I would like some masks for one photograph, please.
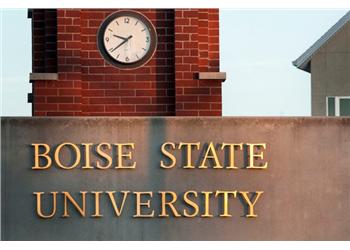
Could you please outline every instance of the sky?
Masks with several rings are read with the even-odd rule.
[[[236,11],[224,9],[220,11],[220,32],[221,71],[227,72],[227,79],[223,84],[223,114],[233,116],[311,116],[311,84],[310,74],[298,69],[292,65],[292,61],[296,59],[304,52],[347,12],[347,10],[276,10],[264,11],[260,10]]]
[[[311,112],[310,74],[293,67],[292,62],[304,52],[347,12],[347,10],[242,10],[220,9],[220,71],[227,73],[227,78],[223,85],[223,116],[309,116]],[[27,103],[27,93],[31,93],[31,85],[28,80],[31,69],[31,24],[28,18],[26,9],[1,9],[0,17],[1,63],[1,116],[31,116],[31,105]]]
[[[6,9],[1,9],[1,27],[0,32],[1,50],[0,54],[1,74],[1,116],[31,116],[31,105],[27,103],[27,93],[31,93],[31,85],[29,82],[29,74],[31,71],[31,24],[30,19],[27,18],[27,9],[16,9],[12,10]]]

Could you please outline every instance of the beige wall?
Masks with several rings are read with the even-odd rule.
[[[322,115],[320,116],[326,115],[326,96],[350,96],[350,23],[347,23],[339,32],[314,55],[311,61],[311,78],[312,100],[312,116]]]

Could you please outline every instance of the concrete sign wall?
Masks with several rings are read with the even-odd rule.
[[[1,235],[3,240],[350,240],[350,118],[112,118],[1,118]]]

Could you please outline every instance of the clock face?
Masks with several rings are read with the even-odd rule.
[[[114,13],[105,19],[100,28],[98,34],[98,46],[103,57],[109,62],[115,66],[126,69],[129,68],[136,68],[141,66],[148,62],[153,55],[155,51],[157,40],[155,29],[150,21],[140,13],[132,11],[120,11],[115,13]]]

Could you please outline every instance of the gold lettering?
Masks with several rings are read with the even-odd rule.
[[[205,155],[200,166],[197,168],[208,168],[207,164],[206,166],[205,164],[208,158],[209,159],[213,159],[215,162],[215,166],[214,164],[213,168],[222,168],[224,167],[220,164],[213,142],[210,142],[209,144]]]
[[[201,215],[201,217],[213,217],[212,213],[211,215],[210,212],[210,208],[209,204],[210,200],[210,196],[212,193],[213,192],[202,191],[204,192],[200,192],[204,195],[205,201],[205,210],[204,214]]]
[[[170,145],[172,149],[175,149],[175,144],[171,142],[166,142],[162,144],[161,148],[161,152],[170,159],[171,159],[172,163],[169,165],[165,165],[163,160],[160,161],[160,167],[168,169],[174,167],[176,164],[176,157],[170,153],[166,150],[166,146]]]
[[[161,194],[161,215],[160,213],[159,217],[169,217],[168,213],[167,215],[166,206],[167,206],[171,209],[175,217],[181,217],[181,216],[177,211],[173,204],[173,203],[177,201],[177,195],[175,192],[169,191],[160,191],[157,193]],[[167,200],[166,198],[167,194],[171,195],[172,197],[171,201],[165,201]]]
[[[63,169],[68,170],[75,168],[79,163],[81,158],[80,150],[79,149],[75,144],[66,142],[61,144],[56,148],[54,156],[55,161],[58,166]],[[59,155],[62,148],[62,147],[67,146],[65,145],[70,146],[75,150],[76,154],[76,158],[74,163],[70,166],[65,166],[61,163]]]
[[[244,149],[243,148],[243,143],[236,144],[232,143],[222,143],[221,149],[223,150],[224,148],[228,146],[229,150],[229,161],[230,165],[225,168],[230,169],[237,169],[239,168],[235,166],[235,147],[239,147],[240,150]]]
[[[134,169],[136,166],[136,162],[135,162],[130,166],[123,166],[123,158],[126,158],[131,159],[132,157],[132,156],[131,152],[125,153],[123,153],[123,147],[130,147],[133,149],[135,148],[135,144],[133,143],[121,143],[119,144],[115,144],[113,145],[117,146],[118,158],[118,162],[116,167],[114,168],[119,169]]]
[[[119,217],[121,215],[124,205],[126,199],[128,195],[129,191],[121,191],[122,194],[123,192],[123,197],[122,202],[119,209],[116,203],[114,195],[115,191],[106,191],[106,192],[108,195],[114,209],[116,216]]]
[[[182,168],[194,168],[196,167],[192,165],[192,146],[195,146],[197,149],[198,150],[200,146],[200,142],[194,143],[184,143],[180,142],[178,148],[181,149],[184,145],[187,149],[187,164]]]
[[[48,219],[53,217],[55,215],[56,211],[56,201],[57,193],[59,192],[51,192],[52,197],[53,195],[52,202],[52,211],[49,215],[45,215],[42,213],[41,200],[41,195],[45,193],[43,192],[35,192],[32,194],[36,195],[36,207],[37,215],[42,218],[44,219]]]
[[[86,207],[85,200],[87,191],[80,191],[80,193],[82,196],[82,206],[79,206],[75,200],[73,198],[68,192],[62,192],[62,193],[64,196],[64,215],[63,213],[62,217],[66,218],[71,216],[68,214],[68,201],[67,203],[68,199],[72,205],[73,203],[73,205],[83,218],[86,214]]]
[[[83,147],[84,145],[85,151],[85,165],[81,168],[84,169],[93,169],[93,166],[90,165],[90,147],[94,144],[90,143],[82,143]]]
[[[197,199],[197,192],[195,191],[189,191],[185,192],[183,197],[186,204],[190,206],[194,209],[194,212],[191,214],[186,211],[186,209],[183,210],[183,213],[185,217],[194,217],[198,215],[199,211],[199,206],[193,201],[188,198],[188,195],[193,194]]]
[[[266,169],[268,165],[267,161],[264,165],[260,166],[255,166],[254,163],[254,159],[257,158],[263,159],[263,152],[262,152],[255,154],[254,152],[254,148],[257,147],[261,147],[264,149],[266,149],[266,143],[261,143],[253,144],[247,143],[247,144],[249,148],[249,166],[247,166],[247,169]]]
[[[91,194],[92,192],[95,196],[95,214],[94,214],[90,217],[96,217],[94,218],[102,217],[104,216],[100,214],[100,203],[99,205],[100,199],[100,194],[103,192],[99,191],[92,191]]]
[[[244,215],[248,218],[258,217],[259,216],[254,213],[254,207],[259,198],[263,192],[264,191],[256,191],[252,198],[255,196],[255,199],[252,203],[248,196],[249,192],[244,191],[240,191],[239,194],[243,197],[244,201],[248,204],[249,208],[249,213],[246,215]]]
[[[52,161],[48,154],[50,150],[50,146],[48,144],[40,143],[33,143],[32,146],[34,146],[34,166],[31,168],[34,170],[42,170],[50,168],[51,166]],[[47,161],[47,165],[43,166],[38,165],[40,164],[39,159],[40,157],[44,157]],[[39,154],[39,147],[43,147],[45,148],[45,152]]]
[[[132,217],[154,217],[154,210],[149,214],[142,214],[141,211],[142,206],[147,206],[145,207],[150,208],[150,200],[147,200],[147,202],[141,202],[141,195],[149,195],[151,199],[153,195],[154,194],[150,191],[146,192],[133,192],[136,196],[136,214]]]
[[[97,162],[96,164],[96,168],[101,169],[108,169],[112,164],[112,157],[103,151],[102,151],[101,147],[102,147],[106,146],[109,150],[111,147],[112,146],[108,143],[101,143],[97,145],[96,150],[97,154],[103,158],[107,161],[107,164],[104,166],[99,163],[101,162]]]
[[[217,197],[221,194],[223,194],[223,213],[218,216],[223,217],[232,217],[232,215],[228,213],[228,198],[229,194],[232,194],[235,199],[238,191],[218,191],[220,190],[216,191],[215,197]]]

